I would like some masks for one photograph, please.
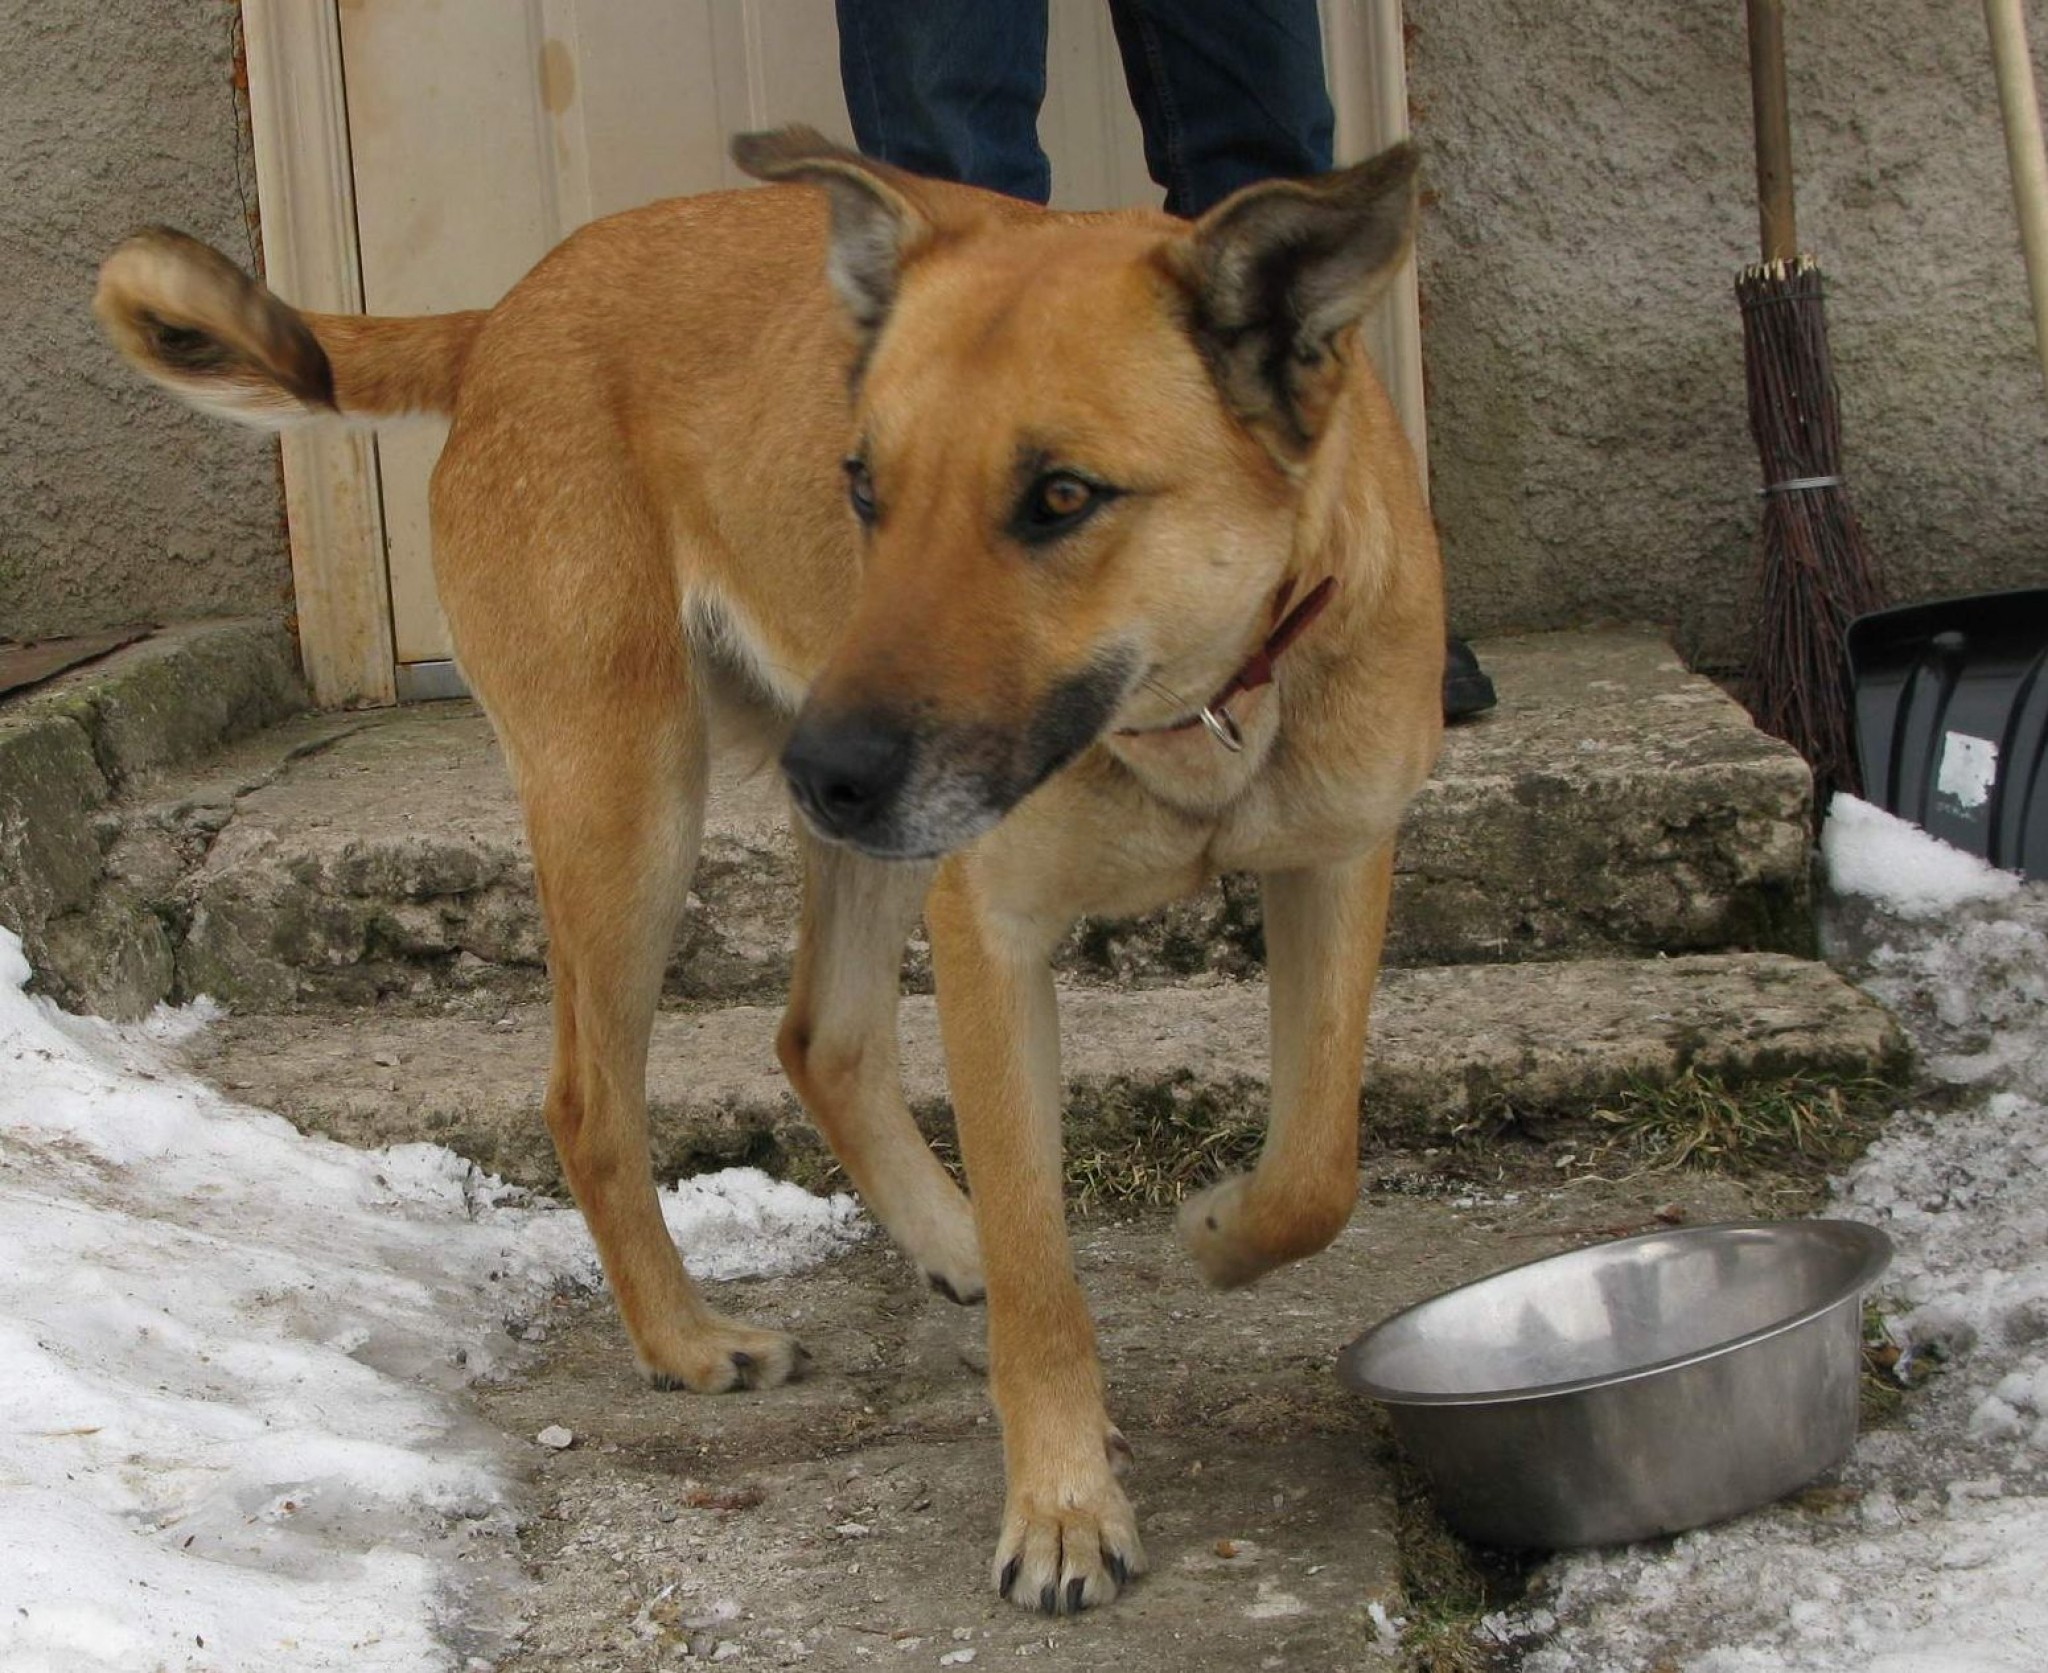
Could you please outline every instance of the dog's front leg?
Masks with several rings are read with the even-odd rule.
[[[1007,1500],[992,1572],[1000,1592],[1025,1606],[1064,1614],[1107,1601],[1145,1564],[1133,1514],[1115,1476],[1129,1449],[1108,1419],[1091,1321],[1075,1274],[1064,1214],[1058,1022],[1048,955],[1057,932],[994,912],[977,888],[969,859],[943,866],[927,903],[943,1037],[961,1145],[974,1204],[987,1287],[991,1387],[1004,1437]]]
[[[900,972],[904,944],[926,894],[930,873],[925,867],[865,858],[847,849],[828,846],[799,827],[797,834],[805,859],[805,899],[789,1005],[778,1038],[778,1054],[796,1090],[871,1210],[939,1293],[965,1304],[983,1295],[978,1241],[971,1208],[919,1131],[904,1099],[897,1055]]]
[[[1392,842],[1364,857],[1326,866],[1263,874],[1261,884],[1269,976],[1271,1063],[1269,1124],[1259,1160],[1251,1172],[1229,1177],[1183,1204],[1180,1235],[1209,1281],[1223,1288],[1247,1284],[1280,1265],[1322,1249],[1344,1228],[1354,1205],[1357,1190],[1359,1095],[1371,999],[1383,944],[1392,878]]]

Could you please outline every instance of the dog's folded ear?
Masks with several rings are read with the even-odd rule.
[[[824,189],[830,209],[830,239],[827,262],[828,278],[857,333],[868,342],[878,333],[894,301],[905,263],[934,236],[932,219],[917,202],[913,178],[838,145],[807,126],[792,126],[772,131],[739,135],[732,143],[733,160],[745,172],[764,181],[805,183]]]
[[[1416,153],[1403,143],[1353,167],[1306,180],[1274,180],[1242,189],[1199,220],[1189,235],[1164,247],[1165,264],[1189,299],[1189,327],[1226,398],[1241,417],[1296,453],[1313,441],[1342,377],[1342,339],[1378,299],[1409,249],[1414,228]]]

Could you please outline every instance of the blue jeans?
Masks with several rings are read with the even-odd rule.
[[[1108,0],[1127,83],[1143,132],[1147,166],[1171,213],[1195,217],[1243,185],[1268,178],[1326,172],[1332,165],[1333,115],[1324,80],[1320,27],[1316,0]],[[1042,203],[1050,196],[1050,166],[1037,137],[1037,121],[1046,86],[1047,0],[837,0],[843,86],[857,142],[864,153],[920,174],[956,180]]]

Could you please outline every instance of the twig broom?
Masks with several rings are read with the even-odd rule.
[[[1826,328],[1821,270],[1811,256],[1798,253],[1791,168],[1781,0],[1747,0],[1762,256],[1736,282],[1744,333],[1749,415],[1763,473],[1760,555],[1747,689],[1750,707],[1760,727],[1797,748],[1814,772],[1817,812],[1833,791],[1858,789],[1845,636],[1850,621],[1884,602],[1842,477],[1839,409]]]

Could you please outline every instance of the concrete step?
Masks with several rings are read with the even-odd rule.
[[[1645,630],[1611,629],[1497,639],[1479,648],[1502,693],[1499,710],[1450,734],[1438,774],[1419,799],[1402,840],[1390,958],[1409,965],[1747,949],[1809,951],[1809,775],[1795,754],[1756,731],[1740,708]],[[432,1003],[469,988],[512,999],[539,995],[544,943],[515,802],[486,723],[471,705],[444,704],[368,715],[310,717],[270,732],[132,806],[107,862],[178,936],[177,990],[211,993],[238,1008],[409,996]],[[780,784],[767,765],[719,781],[699,874],[671,970],[671,992],[696,1001],[772,1000],[786,988],[799,875]],[[1256,887],[1241,877],[1136,923],[1081,925],[1060,958],[1069,976],[1125,984],[1253,974],[1261,961]],[[912,987],[928,986],[924,949],[914,942],[906,967]]]
[[[1889,1015],[1822,964],[1767,953],[1389,970],[1376,1004],[1363,1107],[1376,1139],[1421,1145],[1502,1123],[1585,1111],[1630,1085],[1662,1086],[1692,1068],[1738,1084],[1802,1074],[1850,1079],[1898,1073],[1905,1048]],[[525,1004],[479,1016],[428,1015],[392,1009],[228,1017],[188,1047],[195,1071],[246,1101],[284,1114],[305,1129],[364,1146],[423,1140],[446,1144],[511,1181],[550,1190],[560,1183],[540,1112],[550,1041],[546,1006]],[[1134,991],[1066,983],[1061,1004],[1070,1150],[1129,1148],[1133,1132],[1166,1132],[1175,1145],[1263,1119],[1267,1084],[1266,998],[1262,983],[1218,982]],[[649,1063],[657,1171],[666,1179],[725,1164],[750,1163],[815,1183],[825,1166],[822,1148],[782,1077],[772,1048],[779,1012],[767,1006],[662,1013]],[[907,997],[901,1025],[907,1098],[929,1134],[944,1135],[951,1126],[932,999]]]
[[[174,992],[181,915],[174,897],[182,871],[131,879],[107,855],[138,817],[151,824],[166,778],[216,755],[224,746],[300,714],[308,703],[293,642],[280,621],[224,620],[158,628],[148,638],[0,702],[0,923],[20,935],[49,992],[74,1007],[133,1017]]]

